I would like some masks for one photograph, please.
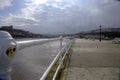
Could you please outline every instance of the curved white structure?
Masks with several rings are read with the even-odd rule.
[[[10,69],[11,62],[13,58],[16,53],[16,51],[17,45],[15,41],[9,33],[4,31],[0,31],[0,80],[10,80],[10,76],[11,68]]]

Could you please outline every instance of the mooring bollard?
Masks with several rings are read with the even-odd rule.
[[[17,45],[15,41],[9,33],[5,31],[0,31],[0,80],[11,80],[11,69],[10,65],[11,67],[11,62],[13,58],[16,53]]]

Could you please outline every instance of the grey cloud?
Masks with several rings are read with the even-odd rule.
[[[0,0],[0,9],[4,9],[5,7],[12,6],[12,2],[11,4],[12,0]]]
[[[37,17],[40,21],[39,26],[45,26],[43,27],[38,27],[38,29],[40,32],[43,28],[44,33],[73,33],[78,32],[83,30],[87,30],[97,28],[100,24],[104,24],[102,25],[109,27],[107,26],[108,24],[111,28],[112,27],[114,26],[112,24],[111,27],[110,24],[112,22],[109,21],[111,16],[114,16],[114,14],[111,14],[110,16],[110,12],[108,16],[109,8],[110,7],[105,8],[107,7],[100,7],[100,5],[99,5],[95,7],[94,5],[94,8],[98,8],[96,9],[100,10],[96,16],[94,12],[92,15],[91,10],[93,10],[93,7],[86,7],[83,9],[82,9],[78,6],[72,6],[71,8],[67,8],[63,10],[62,9],[58,9],[52,6],[45,6],[44,4],[43,8],[44,12],[42,14],[34,16],[37,20]],[[116,14],[120,12],[118,10],[118,12]],[[112,8],[111,10],[113,10]],[[113,17],[112,19],[114,19]],[[39,17],[40,16],[42,17]]]
[[[18,18],[12,17],[13,24],[16,22],[20,24],[24,24],[25,25],[21,28],[24,28],[33,32],[38,33],[43,33],[48,34],[46,33],[53,34],[70,33],[76,33],[80,31],[84,31],[98,28],[100,24],[101,25],[105,28],[106,27],[120,27],[120,11],[119,6],[120,8],[120,3],[113,0],[71,0],[71,2],[67,0],[65,1],[67,2],[59,3],[58,5],[59,7],[55,7],[55,6],[52,5],[53,4],[52,2],[48,2],[50,4],[50,3],[52,4],[51,5],[46,4],[43,4],[37,7],[31,15],[36,21],[22,18]],[[65,7],[63,10],[62,6],[64,6],[65,5],[69,5],[69,7]],[[54,4],[58,4],[55,1]],[[60,9],[60,5],[61,7]]]

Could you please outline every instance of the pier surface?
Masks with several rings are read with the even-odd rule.
[[[120,44],[114,44],[110,41],[104,41],[100,42],[97,40],[89,40],[81,39],[77,39],[76,38],[75,43],[73,46],[73,50],[70,61],[69,66],[63,70],[61,77],[61,79],[59,80],[120,80]]]

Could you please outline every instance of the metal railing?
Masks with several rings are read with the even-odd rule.
[[[59,61],[59,63],[54,75],[52,79],[53,80],[55,80],[58,73],[60,69],[63,65],[63,60],[64,60],[66,55],[71,47],[74,41],[74,40],[75,39],[71,40],[60,50],[56,56],[47,69],[43,75],[40,79],[41,80],[45,80],[52,68],[57,61]],[[62,54],[64,53],[64,55]],[[63,58],[62,56],[63,55]]]
[[[62,48],[62,39],[63,39],[62,37],[58,38],[50,39],[42,40],[41,42],[41,39],[32,40],[24,41],[20,41],[16,42],[11,36],[8,32],[2,31],[0,31],[0,80],[11,80],[11,63],[13,59],[15,54],[16,54],[17,50],[20,50],[25,48],[28,47],[36,45],[39,45],[44,43],[53,41],[60,40],[60,49],[61,49],[50,65],[47,69],[43,75],[40,80],[45,80],[45,79],[55,63],[56,63],[56,62],[59,58],[59,65],[54,75],[53,80],[55,80],[57,74],[59,70],[63,64],[63,61],[71,46],[74,40],[69,40],[67,44]],[[63,59],[62,56],[63,52],[64,54]]]
[[[40,40],[42,39],[31,40],[23,41],[19,41],[17,42],[18,46],[18,50],[24,49],[24,48],[36,45],[44,44],[45,43],[53,41],[60,40],[62,38],[52,38],[53,39]]]

